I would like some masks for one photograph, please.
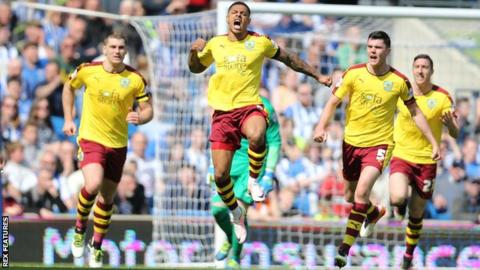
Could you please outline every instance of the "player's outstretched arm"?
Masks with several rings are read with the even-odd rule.
[[[74,100],[74,90],[68,81],[64,84],[62,95],[62,100],[64,113],[64,117],[65,123],[64,121],[63,131],[67,136],[71,136],[75,135],[76,131],[76,126],[73,120]]]
[[[189,68],[192,73],[200,73],[206,70],[208,68],[201,64],[200,60],[197,53],[201,51],[202,51],[206,44],[205,40],[201,38],[198,38],[192,43],[189,54],[188,62]]]
[[[424,115],[418,106],[416,102],[408,102],[407,106],[409,110],[410,114],[418,127],[429,141],[432,145],[432,156],[431,156],[433,160],[439,160],[440,158],[439,151],[439,147],[437,142],[434,137],[429,125]]]
[[[332,81],[330,76],[325,76],[323,75],[313,67],[304,61],[296,54],[288,50],[283,48],[279,48],[279,52],[274,59],[278,60],[294,70],[305,74],[312,77],[321,83],[327,86],[331,85]]]
[[[457,138],[459,134],[459,126],[456,118],[453,112],[449,111],[446,112],[441,115],[441,120],[442,122],[447,128],[450,136],[454,138]]]
[[[319,122],[316,127],[314,131],[314,136],[313,138],[315,142],[321,143],[326,141],[327,137],[326,129],[334,113],[337,106],[341,103],[341,99],[334,95],[331,95],[330,99],[327,102],[324,109],[321,114]]]

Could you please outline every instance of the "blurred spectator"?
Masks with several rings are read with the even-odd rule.
[[[130,143],[130,147],[132,151],[127,154],[127,162],[133,161],[136,165],[136,169],[129,172],[134,173],[139,183],[143,186],[148,208],[149,210],[153,205],[153,197],[155,189],[155,181],[159,181],[163,178],[164,172],[160,163],[147,157],[146,155],[146,151],[148,143],[148,139],[145,134],[138,132],[132,135]]]
[[[22,79],[25,92],[27,99],[32,100],[35,98],[35,91],[38,85],[45,79],[44,66],[39,60],[38,55],[38,45],[31,42],[29,42],[24,45],[22,52],[23,61],[22,64]]]
[[[156,27],[156,31],[152,31],[152,34],[156,35],[156,38],[153,38],[149,46],[154,53],[156,61],[160,63],[169,63],[169,65],[160,65],[156,71],[155,69],[155,73],[161,85],[168,84],[171,82],[171,77],[176,76],[176,77],[181,76],[181,72],[183,72],[183,68],[180,63],[182,63],[178,56],[179,52],[175,45],[171,42],[171,38],[174,34],[173,31],[173,27],[170,23],[163,21],[159,21]]]
[[[56,51],[59,51],[62,40],[67,36],[68,32],[64,24],[65,15],[59,12],[51,11],[47,11],[45,18],[42,24],[44,31],[45,39],[45,43]]]
[[[145,16],[146,14],[146,12],[144,6],[141,1],[137,0],[134,3],[134,16]]]
[[[292,15],[282,15],[278,24],[273,27],[269,29],[267,33],[274,36],[276,34],[283,34],[290,33],[305,32],[313,30],[312,26],[307,25],[301,20],[298,21],[293,19]]]
[[[9,96],[13,98],[18,101],[22,98],[22,82],[20,77],[16,76],[12,76],[7,79],[6,87],[5,91],[2,96],[2,98],[5,96]]]
[[[66,37],[62,42],[60,46],[60,52],[56,59],[59,66],[62,82],[66,82],[69,76],[75,69],[80,63],[79,56],[76,52],[76,46],[75,40],[71,37]]]
[[[18,142],[7,144],[6,148],[7,152],[7,161],[3,171],[7,181],[16,189],[21,193],[24,193],[28,191],[36,185],[37,185],[37,178],[34,172],[29,168],[25,166],[24,157],[24,149],[22,145]]]
[[[36,124],[38,129],[38,143],[42,146],[49,143],[58,141],[57,135],[55,133],[50,118],[50,106],[48,100],[45,98],[37,98],[33,103],[29,115],[28,121]]]
[[[144,193],[145,190],[142,184],[137,183],[135,175],[128,172],[124,172],[118,186],[117,193],[115,200],[115,204],[120,214],[145,214],[146,212],[145,194]]]
[[[350,212],[350,204],[346,203],[343,197],[344,193],[344,182],[335,174],[331,174],[325,178],[320,185],[319,190],[319,194],[321,199],[318,206],[319,210],[317,216],[316,214],[314,218],[317,220],[336,220],[342,217],[347,217]]]
[[[284,113],[285,109],[297,102],[297,95],[295,91],[299,84],[298,73],[290,69],[287,69],[281,73],[281,84],[272,91],[271,100],[273,105],[275,109],[278,113]]]
[[[465,184],[465,188],[462,194],[455,203],[453,215],[454,219],[467,220],[476,221],[477,217],[480,212],[480,171],[479,173],[468,178]]]
[[[424,217],[427,219],[446,220],[450,220],[452,219],[452,215],[451,211],[448,211],[448,203],[445,197],[441,194],[434,194],[432,200],[428,201],[427,204]]]
[[[271,94],[275,93],[277,88],[280,84],[280,80],[285,78],[285,73],[292,70],[285,67],[287,66],[279,61],[275,61],[270,59],[266,59],[263,66],[262,75],[262,79],[261,83],[265,88],[269,90]],[[275,41],[279,47],[286,48],[288,47],[287,38],[279,36],[274,38],[274,42]],[[280,101],[281,101],[279,96],[275,102],[271,99],[273,105],[274,103],[274,108],[278,111],[275,106]],[[286,83],[285,81],[281,82],[285,85]],[[295,76],[299,74],[294,72]],[[272,94],[270,98],[273,98]],[[294,95],[294,93],[291,94]]]
[[[260,14],[255,12],[255,13],[251,14],[251,22],[250,27],[251,27],[253,31],[263,33],[269,33],[270,29],[277,25],[282,17],[282,15],[277,13],[264,13]],[[265,0],[255,0],[255,2],[268,2]],[[283,46],[279,46],[283,48],[285,47]],[[273,62],[277,62],[279,61],[275,61]]]
[[[345,41],[338,47],[337,52],[337,56],[340,68],[344,70],[351,66],[355,64],[365,63],[368,60],[366,47],[361,41],[361,29],[357,26],[352,26],[347,29],[346,34]]]
[[[455,210],[455,205],[459,198],[463,196],[464,189],[464,185],[466,178],[464,161],[454,161],[452,165],[448,170],[437,176],[435,185],[435,189],[433,201],[430,201],[426,212],[426,218],[441,219],[450,219]]]
[[[115,21],[112,27],[113,31],[117,31],[121,32],[126,36],[128,41],[127,44],[128,55],[129,59],[135,59],[138,54],[141,53],[143,47],[141,39],[138,33],[134,27],[126,20],[122,21]],[[134,16],[136,11],[135,10],[136,6],[135,1],[131,0],[122,0],[119,7],[119,14],[121,15]]]
[[[206,145],[208,137],[202,129],[198,127],[192,129],[190,136],[190,147],[186,151],[185,155],[186,157],[186,161],[191,164],[195,164],[196,169],[200,175],[206,175],[208,167],[208,158],[206,150],[207,149]]]
[[[309,194],[316,195],[316,184],[313,177],[314,173],[312,164],[307,158],[303,156],[302,150],[296,146],[293,142],[289,141],[285,147],[284,146],[286,157],[281,159],[276,168],[276,175],[280,185],[280,196],[282,199],[280,204],[280,208],[285,215],[292,211],[307,216],[314,212],[316,212],[314,208],[310,208],[310,206],[314,207],[314,205],[309,202]]]
[[[21,142],[24,148],[25,165],[31,168],[37,168],[37,161],[40,151],[40,147],[38,143],[38,129],[36,124],[32,122],[27,122],[24,127],[22,133],[22,137]]]
[[[21,136],[21,131],[19,114],[19,110],[17,101],[13,97],[7,96],[2,99],[1,106],[0,123],[0,127],[1,135],[4,140],[8,142],[14,142],[19,140]]]
[[[10,60],[7,64],[7,78],[12,77],[21,77],[22,75],[22,61],[21,59],[17,57]]]
[[[171,2],[167,0],[143,0],[142,3],[145,10],[145,15],[157,15],[161,14],[165,10],[166,6]]]
[[[23,49],[27,44],[31,43],[36,45],[38,60],[42,66],[45,61],[49,58],[50,51],[49,53],[50,48],[46,45],[45,40],[45,33],[43,29],[42,24],[38,21],[28,21],[25,26],[24,32],[17,33],[17,35],[24,35],[16,43],[17,49]]]
[[[97,56],[100,54],[98,47],[99,44],[94,44],[88,35],[87,37],[87,22],[85,18],[81,17],[77,17],[72,20],[68,26],[68,36],[72,38],[75,45],[76,45],[75,50],[76,48],[75,54],[78,55],[78,62],[89,62],[93,60]]]
[[[472,137],[469,137],[465,138],[462,150],[462,157],[465,167],[465,172],[467,176],[471,178],[480,175],[480,164],[478,160],[477,161],[477,157],[479,150],[478,142]]]
[[[70,178],[71,175],[77,171],[78,167],[75,162],[75,156],[77,152],[75,146],[72,142],[64,141],[58,144],[58,149],[54,158],[57,165],[55,169],[56,173],[55,178],[56,183],[58,186],[61,198],[67,207],[67,208],[71,210],[75,210],[77,201],[77,195],[80,190],[83,183],[83,177],[77,178]]]
[[[284,113],[285,117],[293,120],[294,124],[295,122],[293,133],[295,137],[303,141],[301,144],[303,149],[306,143],[311,140],[314,126],[318,123],[321,112],[321,108],[314,107],[313,98],[313,94],[312,85],[305,83],[298,85],[297,92],[298,101],[285,109]]]
[[[324,143],[327,147],[323,150],[327,152],[327,148],[331,150],[331,157],[336,160],[341,159],[342,149],[343,140],[344,136],[344,130],[341,123],[337,121],[332,121],[328,127],[327,130],[328,136],[328,140]]]
[[[54,213],[63,213],[67,212],[67,208],[61,199],[57,188],[54,183],[53,178],[52,172],[46,169],[40,169],[38,173],[38,184],[27,192],[22,196],[22,203],[25,207],[24,212],[30,212],[37,213],[42,218],[51,218]]]
[[[319,69],[321,73],[326,75],[330,75],[338,65],[338,61],[334,54],[333,54],[327,50],[327,45],[326,40],[322,37],[315,37],[309,47],[308,46],[306,61]]]
[[[175,176],[181,167],[185,164],[186,164],[185,155],[185,151],[184,147],[182,143],[177,142],[177,143],[172,144],[168,150],[169,150],[169,164],[167,164],[166,173],[167,177],[172,178],[170,177],[175,177]]]
[[[206,183],[202,183],[198,181],[198,176],[195,168],[193,165],[183,164],[176,173],[176,177],[174,180],[168,181],[165,189],[165,193],[163,197],[164,202],[162,204],[169,213],[175,215],[187,215],[202,216],[209,215],[209,194],[207,191],[209,188]],[[176,198],[173,201],[172,198]]]
[[[89,40],[92,44],[97,46],[102,43],[107,36],[112,32],[112,22],[103,18],[93,16],[91,17],[87,17],[86,20],[87,24],[86,33],[85,33]],[[102,10],[102,5],[100,0],[84,0],[84,9],[92,11],[100,12],[104,10]]]
[[[305,149],[305,154],[308,159],[312,164],[311,164],[314,171],[312,178],[317,182],[322,182],[326,176],[331,175],[336,175],[337,170],[339,170],[341,166],[339,166],[338,162],[334,159],[333,154],[333,149],[326,147],[322,147],[322,145],[310,142]]]
[[[7,26],[10,31],[13,31],[16,26],[17,22],[17,18],[15,14],[11,11],[10,5],[4,1],[0,1],[0,26]]]
[[[45,81],[40,83],[36,90],[36,98],[39,99],[45,98],[48,100],[49,116],[49,121],[54,132],[56,137],[59,138],[66,139],[63,132],[63,126],[64,122],[63,115],[63,108],[62,99],[63,83],[61,79],[60,71],[59,66],[57,62],[51,61],[53,62],[49,62],[45,68]]]
[[[5,96],[9,96],[15,99],[18,106],[18,112],[19,118],[21,123],[23,123],[27,120],[31,105],[32,101],[26,98],[26,96],[23,91],[22,80],[20,76],[10,76],[7,81],[7,86]]]
[[[471,108],[470,107],[471,105],[469,99],[470,98],[465,97],[457,99],[456,104],[456,110],[457,120],[460,128],[458,137],[457,138],[457,142],[462,145],[466,137],[470,136],[470,135],[472,131],[472,124],[469,119],[470,115]]]
[[[70,198],[66,197],[68,198],[63,199],[65,204],[68,208],[70,213],[74,213],[74,215],[77,211],[76,206],[79,192],[84,185],[84,177],[82,172],[81,169],[78,169],[66,177],[64,177],[64,184],[61,185],[61,187],[66,189],[72,194]],[[77,168],[81,167],[77,163]],[[66,193],[61,193],[61,195]]]
[[[187,13],[187,9],[189,2],[188,0],[171,0],[170,2],[165,9],[163,15],[178,15]]]
[[[63,84],[61,79],[59,66],[57,62],[49,62],[45,68],[45,80],[39,84],[35,92],[36,98],[40,99],[45,97],[48,101],[51,115],[59,116],[63,117],[62,96]]]
[[[7,26],[0,23],[0,63],[5,63],[9,63],[9,61],[18,57],[18,52],[14,45],[10,42],[11,32]],[[0,67],[0,96],[3,96],[7,78],[7,64],[2,64]]]

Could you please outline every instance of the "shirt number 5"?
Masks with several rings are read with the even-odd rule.
[[[378,149],[376,158],[379,162],[383,162],[385,158],[386,154],[386,150],[384,149]]]

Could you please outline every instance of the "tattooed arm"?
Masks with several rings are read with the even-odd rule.
[[[274,57],[274,59],[278,60],[294,70],[302,73],[312,77],[321,83],[327,86],[331,85],[331,76],[325,76],[321,74],[313,67],[301,59],[298,55],[283,48],[279,48],[277,53]]]

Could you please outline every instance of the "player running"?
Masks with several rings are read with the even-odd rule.
[[[431,199],[434,188],[437,168],[436,159],[431,158],[432,145],[423,135],[412,120],[408,109],[405,105],[398,103],[399,112],[394,129],[394,137],[395,145],[390,166],[390,176],[389,187],[391,204],[400,208],[400,213],[404,215],[407,204],[409,185],[413,187],[408,205],[408,221],[405,238],[406,248],[403,259],[402,269],[411,269],[414,250],[419,240],[423,221],[424,211],[427,201]],[[440,143],[443,126],[447,127],[449,135],[456,138],[459,132],[458,124],[454,114],[454,106],[453,101],[449,93],[440,87],[433,84],[431,78],[434,72],[432,59],[426,54],[419,54],[414,58],[413,67],[414,82],[413,86],[415,101],[425,116],[437,143]]]
[[[260,180],[259,183],[263,188],[266,194],[273,189],[273,175],[279,158],[281,146],[281,140],[278,121],[276,116],[276,112],[268,99],[261,97],[265,109],[268,115],[268,127],[266,131],[266,139],[267,153],[266,160],[261,169],[259,175]],[[242,251],[243,244],[239,243],[234,234],[232,223],[228,217],[229,213],[228,209],[217,193],[212,199],[212,212],[215,218],[216,222],[226,234],[226,239],[221,248],[216,255],[216,260],[222,260],[228,257],[231,249],[232,256],[227,262],[227,267],[231,269],[236,269],[240,268],[240,255]],[[253,200],[248,191],[248,183],[249,173],[248,168],[249,164],[248,151],[248,140],[242,139],[240,148],[235,152],[232,163],[230,174],[233,184],[233,189],[238,202],[248,211],[248,206],[253,204]],[[214,185],[213,175],[209,175],[210,182]]]
[[[393,122],[398,100],[401,99],[408,109],[414,121],[420,128],[433,146],[431,150],[431,158],[435,160],[439,157],[437,143],[424,116],[416,104],[409,81],[405,76],[387,64],[386,59],[390,51],[390,39],[387,33],[380,31],[374,31],[368,36],[367,45],[368,63],[351,66],[344,74],[341,81],[334,88],[331,96],[325,107],[315,131],[314,140],[321,143],[326,141],[327,137],[326,128],[336,108],[345,96],[349,96],[349,103],[346,109],[345,132],[343,146],[343,176],[346,182],[345,189],[345,199],[354,204],[349,215],[343,241],[335,258],[335,265],[341,268],[346,265],[348,253],[359,233],[364,237],[371,234],[376,223],[385,213],[385,208],[373,205],[369,199],[371,190],[375,182],[388,162],[393,143]]]
[[[248,190],[254,201],[263,201],[265,197],[265,192],[259,184],[257,180],[267,152],[265,141],[265,134],[267,126],[267,117],[259,93],[262,66],[265,57],[272,58],[280,61],[296,71],[301,72],[312,77],[321,83],[328,85],[332,82],[330,77],[321,75],[317,70],[300,59],[297,55],[277,46],[272,40],[267,37],[247,30],[250,20],[250,8],[243,2],[235,2],[229,6],[227,16],[228,34],[213,37],[207,42],[203,39],[199,38],[192,43],[189,57],[189,67],[191,72],[200,73],[206,70],[215,61],[216,72],[210,79],[208,89],[208,103],[215,110],[213,115],[210,138],[214,171],[214,178],[218,192],[222,200],[230,209],[235,233],[240,243],[245,242],[247,235],[245,217],[246,211],[242,206],[238,206],[230,176],[232,158],[235,152],[240,146],[240,141],[244,136],[248,141],[249,173]]]
[[[93,268],[101,267],[103,263],[103,253],[101,245],[110,224],[114,197],[121,177],[127,151],[128,131],[128,123],[137,124],[144,124],[150,121],[154,115],[149,96],[145,91],[146,82],[136,70],[123,64],[126,51],[126,38],[120,33],[112,33],[104,41],[103,52],[106,59],[102,62],[95,62],[82,64],[71,74],[64,86],[62,99],[63,103],[65,123],[63,129],[64,133],[69,136],[76,135],[76,126],[73,120],[74,98],[74,91],[85,85],[82,113],[78,136],[80,165],[86,182],[78,195],[77,214],[74,239],[71,248],[74,257],[82,257],[85,249],[85,234],[88,218],[92,207],[94,207],[93,227],[94,231],[92,240],[89,244],[90,255],[89,266]],[[138,102],[137,110],[132,109],[134,102]]]

